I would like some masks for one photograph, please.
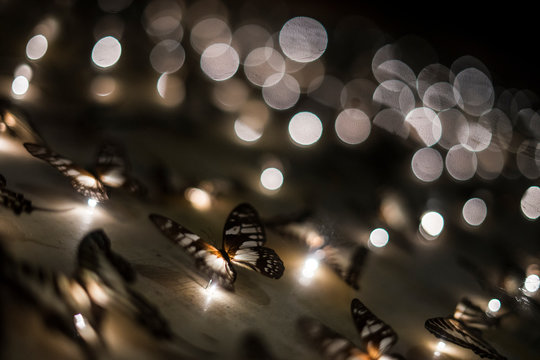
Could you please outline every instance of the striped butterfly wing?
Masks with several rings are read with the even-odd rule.
[[[351,311],[354,323],[361,337],[362,348],[369,354],[371,359],[378,359],[385,355],[392,346],[396,343],[398,338],[397,335],[392,328],[373,314],[359,299],[356,298],[351,301]]]
[[[236,278],[236,273],[230,263],[218,249],[202,240],[199,236],[179,224],[168,218],[157,214],[152,214],[148,217],[165,236],[185,250],[188,254],[194,258],[197,269],[224,288],[231,290],[233,289],[233,284]]]
[[[65,176],[69,178],[74,189],[82,195],[93,199],[97,201],[104,201],[108,199],[108,197],[102,183],[95,177],[87,171],[73,163],[72,161],[54,152],[47,147],[42,145],[30,143],[23,143],[28,152],[35,157],[45,161],[62,173]]]
[[[122,188],[132,193],[142,195],[146,193],[146,187],[138,180],[131,176],[130,171],[130,165],[124,150],[121,146],[110,143],[102,145],[97,155],[96,166],[96,173],[101,182],[107,186],[115,188]]]
[[[498,353],[496,349],[494,348],[482,338],[480,331],[469,327],[459,320],[451,318],[438,317],[426,320],[425,325],[426,329],[438,338],[455,344],[461,347],[472,350],[475,353],[480,357],[498,360],[505,360],[506,358]]]
[[[501,320],[497,317],[489,317],[479,306],[475,304],[467,298],[463,298],[457,305],[452,318],[459,320],[471,328],[482,329],[486,329],[491,326],[494,326]]]
[[[282,275],[284,271],[284,266],[282,261],[274,250],[263,246],[266,240],[265,232],[256,210],[249,204],[243,203],[234,208],[229,215],[224,226],[223,239],[223,248],[234,263],[254,270],[270,278],[279,279]]]

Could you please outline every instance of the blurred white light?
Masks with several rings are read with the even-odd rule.
[[[185,52],[181,44],[175,40],[168,39],[162,41],[155,45],[150,54],[150,62],[153,68],[159,73],[173,73],[179,70],[183,66],[185,59]]]
[[[26,54],[29,59],[33,60],[37,60],[44,56],[47,50],[48,46],[48,42],[45,36],[41,34],[39,34],[32,37],[28,42],[26,48]]]
[[[408,122],[415,131],[412,133],[416,139],[422,142],[426,146],[431,146],[437,143],[440,139],[442,135],[442,127],[440,119],[432,109],[425,107],[421,107],[412,110],[406,115],[405,121]]]
[[[493,298],[488,303],[488,310],[493,313],[495,313],[499,311],[501,307],[501,303],[499,299]]]
[[[22,95],[26,93],[28,91],[29,87],[29,83],[28,79],[24,76],[21,75],[16,77],[15,78],[12,83],[12,86],[11,86],[13,94],[18,95]]]
[[[442,341],[439,341],[437,345],[437,349],[438,351],[442,351],[446,346],[446,343]]]
[[[205,49],[201,56],[200,64],[202,69],[209,78],[216,81],[222,81],[230,78],[237,72],[239,65],[239,58],[237,53],[230,45],[223,43],[218,43],[211,45]]]
[[[76,327],[80,330],[84,329],[86,327],[86,323],[83,316],[84,315],[78,314],[74,315],[74,322]]]
[[[247,124],[240,119],[236,119],[234,123],[234,129],[237,136],[242,140],[248,142],[253,142],[259,139],[263,135],[262,129],[257,129]]]
[[[27,64],[22,64],[18,66],[17,67],[14,72],[14,77],[23,76],[30,82],[33,76],[33,71],[31,66]]]
[[[539,276],[535,274],[531,274],[526,277],[524,284],[525,290],[532,293],[537,292],[540,287],[540,278]]]
[[[483,223],[487,215],[487,207],[485,203],[482,199],[476,198],[470,198],[464,205],[462,211],[462,215],[465,221],[469,224],[473,226],[478,226]]]
[[[465,136],[458,135],[458,139],[459,139],[461,143],[467,150],[477,152],[485,150],[491,143],[492,135],[491,130],[487,127],[491,124],[487,124],[476,122],[472,122],[468,124],[468,134]]]
[[[316,143],[320,138],[322,134],[323,128],[321,120],[314,114],[310,112],[301,112],[294,115],[290,120],[288,128],[290,136],[296,144],[307,146]]]
[[[540,216],[540,188],[537,186],[532,186],[527,189],[522,197],[521,202],[521,208],[522,212],[528,219],[535,220]]]
[[[186,189],[185,194],[185,198],[191,203],[193,207],[199,210],[206,210],[210,208],[212,200],[209,193],[204,190],[197,188],[189,187],[191,188]]]
[[[319,261],[316,259],[312,258],[308,258],[305,262],[302,271],[302,276],[306,278],[313,278],[319,266]]]
[[[284,54],[291,59],[298,62],[310,62],[315,60],[321,56],[326,49],[328,41],[327,33],[323,25],[312,18],[300,16],[293,18],[286,22],[280,31],[279,36],[279,42]]]
[[[367,139],[371,130],[371,124],[368,116],[362,111],[358,109],[350,108],[342,111],[337,117],[335,123],[335,131],[340,140],[345,143],[353,145],[361,143]]]
[[[92,208],[96,206],[98,202],[99,201],[94,200],[96,199],[89,198],[87,202],[88,206]]]
[[[439,152],[435,149],[431,148],[422,148],[417,151],[413,156],[411,162],[411,167],[414,174],[417,178],[425,182],[431,182],[437,180],[441,176],[443,169],[443,161],[442,157]]]
[[[93,62],[99,67],[104,68],[110,67],[116,63],[119,59],[122,51],[120,42],[115,38],[111,36],[106,36],[97,41],[93,48],[91,57]]]
[[[373,230],[370,234],[369,240],[372,245],[379,248],[382,247],[386,246],[389,240],[389,236],[387,231],[382,228],[378,228]]]
[[[260,181],[263,187],[269,190],[275,190],[279,189],[282,185],[284,180],[282,172],[279,169],[271,167],[273,168],[268,168],[262,171],[260,178]]]
[[[197,23],[191,30],[190,39],[191,44],[196,52],[200,53],[213,44],[221,43],[223,44],[230,45],[232,38],[230,29],[227,23],[220,19],[216,18],[206,18]]]
[[[444,220],[441,214],[435,211],[431,211],[426,213],[422,216],[420,225],[423,230],[427,234],[432,237],[437,237],[442,232],[444,225]]]
[[[165,105],[174,106],[182,103],[185,97],[185,86],[182,80],[176,76],[165,73],[159,77],[156,86],[156,88],[159,95],[164,101]]]
[[[267,78],[263,86],[262,92],[263,98],[267,105],[278,110],[284,110],[290,108],[296,104],[300,96],[300,87],[295,78],[288,74],[275,73]],[[280,79],[276,82],[276,78]]]
[[[258,86],[269,86],[274,85],[280,81],[284,74],[286,69],[285,62],[280,53],[270,47],[261,47],[255,49],[248,54],[244,62],[244,72],[249,81]]]
[[[476,153],[472,152],[468,150],[462,145],[455,145],[448,151],[446,156],[445,163],[448,172],[453,178],[457,180],[464,181],[469,179],[473,177],[476,171],[478,163]]]
[[[454,86],[454,96],[459,107],[469,114],[475,116],[479,116],[491,109],[493,105],[495,97],[495,92],[491,81],[486,74],[479,70],[471,67],[460,72],[455,76],[453,84]]]

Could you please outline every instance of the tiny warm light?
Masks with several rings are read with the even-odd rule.
[[[493,313],[495,313],[499,311],[501,307],[501,303],[499,299],[493,298],[488,303],[488,310]]]
[[[387,231],[382,228],[378,228],[373,230],[370,234],[369,239],[370,244],[378,248],[380,248],[386,246],[389,240],[389,236]]]
[[[79,313],[79,314],[74,315],[74,322],[76,327],[80,330],[86,328],[86,323],[82,314]]]
[[[484,221],[487,215],[487,207],[485,203],[482,199],[478,198],[470,198],[464,205],[462,211],[462,215],[464,219],[468,224],[473,226],[477,226],[481,225]]]
[[[317,259],[313,258],[309,257],[311,258],[306,259],[302,271],[302,276],[306,278],[313,278],[319,266],[319,262]]]
[[[437,343],[436,350],[434,353],[434,356],[438,357],[440,356],[442,351],[445,349],[446,345],[446,343],[442,341],[440,341]]]
[[[284,180],[282,172],[279,169],[271,167],[272,168],[267,168],[263,170],[260,177],[260,181],[263,187],[269,190],[278,190],[283,184],[283,180]]]
[[[43,57],[47,50],[48,46],[48,42],[45,36],[41,34],[39,34],[32,37],[28,42],[26,48],[26,56],[31,60],[37,60]]]
[[[29,87],[29,83],[28,79],[24,76],[21,75],[16,77],[15,78],[12,83],[12,86],[11,86],[13,94],[20,96],[25,94],[28,91]]]
[[[185,198],[191,203],[193,207],[199,210],[206,210],[210,208],[212,201],[210,194],[204,190],[197,188],[191,187],[185,190]]]
[[[530,186],[525,192],[521,199],[521,211],[528,219],[532,220],[536,220],[540,215],[540,187],[536,186]]]
[[[430,237],[426,239],[431,240],[439,236],[443,229],[444,225],[444,219],[440,213],[433,211],[431,211],[426,213],[422,216],[420,226],[423,231]]]
[[[527,276],[524,282],[524,286],[525,290],[531,293],[534,293],[539,290],[540,286],[540,278],[537,274],[532,274]]]
[[[323,128],[321,120],[314,114],[310,112],[299,112],[291,118],[288,128],[290,136],[294,142],[299,145],[306,146],[316,143],[320,138],[322,134]]]
[[[117,39],[112,36],[106,36],[97,41],[93,48],[91,56],[93,63],[99,67],[103,68],[107,68],[112,66],[117,63],[120,58],[122,52],[122,48],[120,43]]]
[[[94,200],[96,199],[89,198],[87,202],[88,206],[92,208],[93,208],[97,205],[98,201]]]

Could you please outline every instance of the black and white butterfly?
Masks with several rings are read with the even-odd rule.
[[[105,186],[116,188],[122,187],[131,192],[142,193],[143,186],[137,181],[129,175],[127,160],[117,146],[106,144],[98,154],[96,169],[96,175],[76,164],[68,158],[56,153],[44,145],[29,143],[23,143],[28,152],[35,157],[45,161],[69,178],[74,189],[84,196],[100,202],[107,200],[108,196]]]
[[[179,245],[190,255],[194,258],[196,267],[213,281],[215,281],[221,286],[232,291],[237,274],[232,264],[243,266],[256,271],[265,276],[278,280],[284,272],[284,264],[274,250],[263,246],[266,241],[265,233],[256,210],[250,205],[246,203],[242,203],[233,209],[226,220],[223,233],[222,245],[219,249],[203,240],[202,238],[181,225],[166,217],[156,214],[149,215],[150,219],[166,237]]]
[[[459,302],[452,316],[432,318],[425,321],[425,328],[437,337],[444,340],[455,344],[464,348],[469,349],[481,357],[499,360],[507,359],[498,353],[497,350],[484,340],[482,336],[482,330],[495,325],[498,319],[489,317],[481,308],[465,298]]]
[[[298,326],[303,335],[314,347],[316,347],[324,358],[330,360],[395,360],[404,359],[400,354],[389,354],[390,350],[399,338],[392,328],[377,317],[359,300],[355,298],[351,303],[351,312],[354,323],[360,335],[360,346],[359,346],[315,319],[310,317],[301,317],[298,321]]]

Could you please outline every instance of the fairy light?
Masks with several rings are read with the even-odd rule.
[[[195,208],[199,210],[208,210],[211,206],[212,200],[210,194],[206,191],[199,188],[191,187],[185,190],[185,197],[191,204]]]
[[[433,211],[431,211],[426,213],[422,216],[420,226],[421,232],[427,240],[433,240],[439,236],[442,231],[444,227],[444,219],[440,213]]]
[[[442,341],[440,341],[437,343],[436,350],[434,353],[434,356],[438,357],[440,356],[442,351],[446,348],[446,343]]]
[[[488,303],[488,308],[489,312],[494,313],[498,312],[499,311],[501,307],[501,303],[499,299],[493,298]]]
[[[82,330],[86,328],[86,323],[82,314],[79,313],[79,314],[74,315],[74,322],[76,327],[80,330]]]
[[[260,177],[260,181],[262,186],[266,189],[274,191],[280,189],[283,184],[283,174],[279,169],[272,167],[263,170]]]
[[[98,203],[99,202],[94,199],[90,198],[89,198],[87,202],[88,206],[92,208],[96,207],[96,206]]]
[[[386,246],[389,240],[389,236],[387,231],[385,229],[381,228],[375,228],[371,233],[369,239],[370,244],[378,248],[380,248]]]
[[[29,87],[29,83],[28,79],[24,76],[22,75],[18,75],[20,76],[15,77],[12,83],[12,84],[11,88],[14,95],[18,95],[19,96],[23,95],[28,91]]]
[[[311,258],[307,258],[302,269],[302,276],[306,278],[313,278],[319,266],[319,262],[317,259],[313,258],[309,257]]]
[[[540,288],[540,278],[537,274],[532,274],[527,276],[524,282],[524,289],[530,293],[534,293],[538,291]]]

